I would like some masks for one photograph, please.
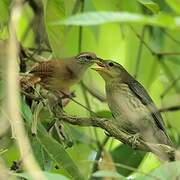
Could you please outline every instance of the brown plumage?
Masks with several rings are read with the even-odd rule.
[[[76,56],[62,59],[54,59],[40,63],[36,66],[29,72],[31,76],[26,82],[22,79],[21,84],[25,84],[28,86],[22,86],[26,88],[22,88],[25,89],[29,86],[32,86],[38,83],[44,88],[50,91],[54,92],[58,92],[61,94],[60,92],[69,93],[69,88],[73,85],[79,82],[83,75],[87,69],[89,67],[93,64],[95,60],[99,59],[94,53],[88,52],[83,52],[85,53],[81,53]]]

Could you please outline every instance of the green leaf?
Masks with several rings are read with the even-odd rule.
[[[74,143],[79,143],[79,142],[87,145],[91,145],[96,142],[94,140],[91,136],[84,132],[79,130],[78,127],[73,126],[69,126],[66,124],[64,124],[65,130],[68,134],[69,136],[70,134],[70,140],[71,138]]]
[[[52,159],[66,170],[69,174],[70,175],[75,179],[79,180],[83,180],[84,178],[81,174],[78,168],[69,155],[65,150],[61,144],[60,144],[46,133],[40,130],[39,132],[38,130],[37,138],[49,155]]]
[[[43,174],[43,177],[44,175],[47,179],[48,180],[68,180],[68,178],[64,176],[59,174],[51,173],[43,171],[39,172],[35,172],[33,173],[37,175],[41,173]],[[29,173],[13,173],[13,175],[16,175],[14,176],[25,178],[29,180],[33,180],[33,179],[30,175]]]
[[[112,113],[111,112],[106,110],[101,110],[103,111],[98,111],[96,114],[99,116],[97,117],[108,118],[112,118]]]
[[[90,25],[96,25],[113,22],[141,22],[141,23],[146,21],[147,19],[146,17],[140,14],[136,14],[125,12],[120,13],[118,12],[110,12],[100,11],[98,12],[88,12],[82,13],[72,16],[68,18],[63,21],[61,21],[61,20],[53,23],[53,24],[58,25],[58,24],[73,25],[85,25],[83,26]]]
[[[160,10],[160,8],[158,4],[150,0],[138,0],[138,2],[145,6],[147,8],[152,12],[155,14],[157,14]]]
[[[0,25],[3,25],[1,23],[7,23],[7,22],[9,18],[9,11],[10,1],[8,0],[1,0],[0,2]]]
[[[130,167],[137,168],[139,168],[138,167],[145,156],[146,154],[147,153],[142,151],[136,150],[136,151],[134,150],[130,147],[124,144],[123,144],[119,146],[118,147],[111,151],[111,155],[114,162],[118,164],[119,163]],[[119,166],[120,167],[116,167],[118,172],[122,174],[123,176],[127,176],[131,173],[134,171],[132,171],[124,168]]]
[[[166,0],[166,2],[176,13],[180,14],[180,1],[178,0]]]
[[[92,2],[94,6],[97,10],[110,11],[119,11],[122,7],[122,2],[118,0],[114,0],[106,1],[106,3],[104,3],[104,0],[92,0]]]
[[[31,136],[30,138],[31,142],[31,146],[33,150],[33,153],[35,158],[42,170],[47,171],[51,169],[52,167],[52,160],[50,156],[48,154],[44,149],[42,145],[41,145],[37,139],[37,138]]]
[[[50,45],[53,51],[53,55],[56,57],[61,57],[62,55],[62,51],[64,40],[64,26],[60,26],[54,27],[48,25],[50,22],[60,20],[65,18],[65,8],[64,1],[62,0],[43,0],[44,10],[45,25],[47,32],[49,40]]]
[[[40,165],[43,169],[46,169],[47,165],[47,163],[44,163],[47,159],[49,162],[50,158],[55,161],[63,167],[70,175],[76,179],[84,179],[80,172],[78,168],[69,155],[65,150],[64,147],[51,137],[50,137],[42,126],[39,126],[38,132],[37,135],[37,139],[33,139],[32,142],[31,140],[33,149],[35,148],[34,153],[36,157],[39,156],[37,159]],[[28,105],[23,101],[22,102],[22,114],[25,119],[28,123],[28,124],[30,128],[30,124],[32,117],[32,113]],[[48,157],[46,154],[47,153],[42,152],[42,147],[48,153]]]
[[[26,104],[25,100],[21,100],[21,113],[26,122],[28,122],[29,126],[31,124],[32,120],[32,113],[30,107]]]
[[[97,172],[93,173],[93,177],[109,177],[119,179],[121,179],[121,180],[126,178],[116,172],[111,171],[107,171],[101,170],[99,171],[95,171]]]
[[[102,24],[115,22],[124,23],[134,23],[144,25],[146,24],[151,25],[165,27],[170,27],[172,28],[180,26],[180,22],[179,17],[174,18],[168,14],[161,13],[157,15],[149,16],[144,16],[146,15],[132,13],[126,12],[108,12],[100,11],[98,12],[87,12],[75,15],[68,18],[64,20],[54,21],[51,22],[51,25],[78,25],[85,26],[94,25],[98,25]]]
[[[143,176],[137,177],[137,180],[152,180],[153,177],[155,177],[154,179],[156,178],[157,179],[170,180],[175,179],[179,179],[180,173],[180,161],[175,161],[177,162],[172,162],[164,164],[149,174],[145,176]]]

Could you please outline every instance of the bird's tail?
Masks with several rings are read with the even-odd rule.
[[[175,148],[172,147],[164,144],[154,144],[150,143],[149,145],[149,143],[147,144],[152,153],[153,153],[162,161],[174,161],[178,159],[177,154],[177,150],[176,152]],[[180,158],[180,153],[179,156]]]

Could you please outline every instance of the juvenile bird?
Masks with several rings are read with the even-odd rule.
[[[99,59],[94,53],[90,52],[84,52],[77,55],[77,56],[61,59],[54,59],[40,63],[32,69],[29,73],[31,75],[27,82],[21,81],[21,84],[25,84],[24,88],[22,89],[27,89],[27,87],[32,86],[38,83],[44,88],[54,93],[58,93],[58,95],[63,96],[62,92],[66,94],[70,94],[69,90],[71,86],[79,82],[83,75],[89,66],[90,67],[94,62],[94,60],[98,60]]]
[[[119,64],[112,61],[108,61],[102,60],[97,63],[99,67],[93,69],[97,71],[102,77],[105,81],[105,85],[108,104],[114,118],[117,122],[117,126],[123,131],[131,135],[135,138],[140,138],[146,142],[152,143],[163,144],[167,145],[172,146],[171,141],[166,131],[161,114],[160,114],[152,100],[143,86],[137,81]],[[172,159],[175,157],[168,157],[162,153],[162,159]]]

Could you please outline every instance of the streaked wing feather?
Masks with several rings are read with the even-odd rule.
[[[134,81],[128,83],[129,87],[136,95],[141,101],[143,104],[147,106],[151,113],[153,118],[155,121],[155,122],[160,129],[164,131],[165,134],[167,135],[164,123],[161,115],[153,102],[153,101],[145,89],[138,81],[134,80]]]
[[[47,62],[43,62],[34,67],[30,72],[31,73],[32,73],[41,77],[46,76],[51,76],[52,73],[54,68],[54,61],[45,61]]]

